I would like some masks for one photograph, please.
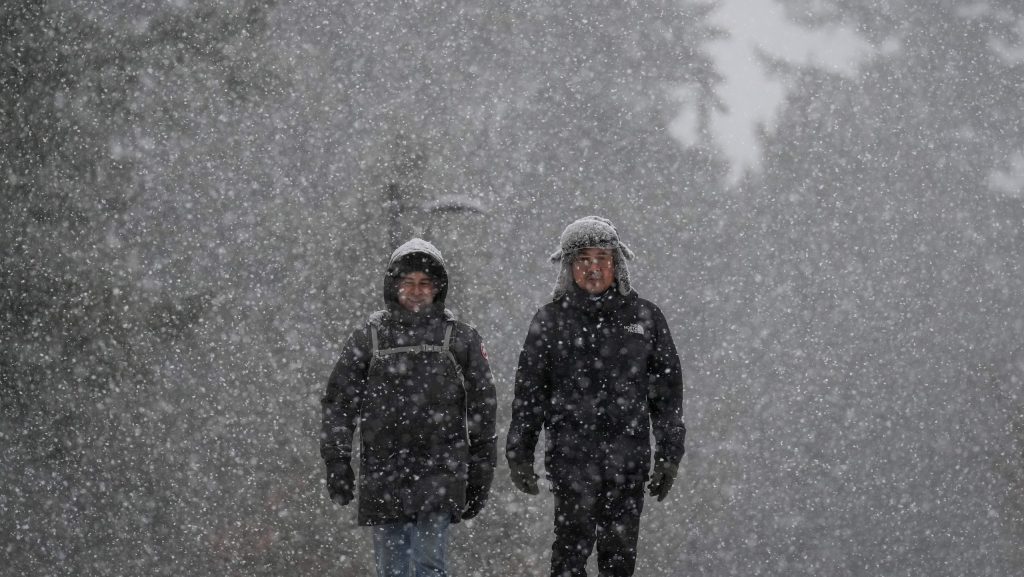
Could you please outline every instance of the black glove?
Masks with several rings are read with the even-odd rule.
[[[470,519],[476,516],[482,509],[488,497],[491,484],[493,480],[493,466],[488,462],[471,461],[467,475],[466,506],[461,519]]]
[[[340,505],[346,505],[352,501],[354,497],[354,473],[350,463],[347,459],[339,459],[326,462],[327,476],[327,487],[331,500]]]
[[[474,484],[467,485],[466,498],[466,507],[462,514],[461,518],[465,520],[474,518],[481,511],[485,504],[488,497],[489,489],[487,486]]]
[[[537,495],[540,491],[537,483],[538,475],[534,472],[532,463],[510,463],[510,472],[513,483],[520,491],[532,495]]]
[[[654,468],[652,472],[650,482],[648,486],[650,492],[650,496],[655,496],[660,503],[667,495],[672,486],[677,473],[678,465],[664,460],[660,460],[655,462]]]

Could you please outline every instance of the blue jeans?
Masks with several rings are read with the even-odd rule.
[[[413,522],[372,526],[374,551],[378,577],[448,577],[446,562],[448,532],[451,521],[449,513],[423,513]],[[410,571],[410,566],[414,566],[414,573]]]

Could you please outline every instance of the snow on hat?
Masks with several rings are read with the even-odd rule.
[[[625,261],[635,258],[634,253],[623,243],[619,240],[617,232],[610,220],[596,216],[588,216],[579,219],[568,225],[560,235],[560,248],[550,256],[551,262],[562,262],[553,293],[553,300],[557,300],[568,292],[574,282],[571,268],[573,259],[583,248],[604,248],[613,250],[615,275],[619,292],[623,295],[629,294],[631,290],[628,268]]]

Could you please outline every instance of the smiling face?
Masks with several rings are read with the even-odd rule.
[[[406,310],[417,313],[429,307],[433,302],[439,290],[430,276],[422,272],[411,272],[401,276],[398,286],[398,302]]]
[[[582,248],[573,260],[572,267],[574,281],[580,288],[593,295],[603,294],[614,283],[614,252],[609,248]]]

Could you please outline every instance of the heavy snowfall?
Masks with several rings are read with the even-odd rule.
[[[347,335],[382,305],[381,274],[393,248],[417,235],[442,249],[452,276],[447,305],[483,335],[497,387],[499,448],[509,425],[515,363],[533,311],[549,299],[557,270],[548,260],[566,223],[590,214],[609,218],[638,257],[630,265],[633,287],[664,310],[684,365],[687,448],[672,494],[643,508],[637,575],[647,577],[962,577],[1013,577],[1024,568],[1024,8],[1020,0],[849,2],[835,0],[470,1],[274,0],[5,0],[0,18],[0,573],[12,576],[371,576],[373,546],[352,510],[329,502],[319,450],[320,396]],[[552,495],[527,496],[513,488],[500,450],[495,483],[482,514],[452,529],[451,565],[461,577],[546,575],[551,542]]]

